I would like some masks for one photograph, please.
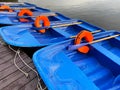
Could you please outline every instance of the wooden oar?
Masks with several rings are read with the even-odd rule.
[[[13,15],[11,14],[16,14],[16,12],[6,12],[2,11],[1,10],[0,15],[8,14]]]
[[[100,30],[96,30],[91,32],[92,34],[97,33],[102,31]],[[73,36],[69,37],[71,38],[76,38],[77,35]]]
[[[11,13],[7,12],[0,12],[1,15],[4,14],[2,15],[7,14],[11,14],[11,16],[10,15],[7,17],[12,17],[21,18],[36,18],[38,16],[14,16],[12,15],[17,13],[13,12]],[[53,12],[49,12],[47,13],[41,13],[38,15],[51,16],[57,16],[57,14]]]
[[[7,17],[12,17],[23,18],[36,18],[38,16],[14,16],[12,15],[17,13],[15,12],[11,12],[13,13],[7,12],[0,12],[1,16],[3,13],[3,15],[6,14],[11,14],[11,16],[10,15]],[[43,12],[39,13],[39,15],[50,16],[56,16],[58,15],[54,12],[48,12],[44,13],[46,12],[41,13]]]
[[[53,12],[49,12],[47,13],[41,13],[38,15],[50,16],[57,16],[57,14]],[[18,18],[36,18],[38,16],[16,16]],[[14,16],[10,16],[13,17],[14,17]]]
[[[25,9],[35,9],[35,7],[13,7],[15,8],[10,8],[9,10],[16,10]],[[8,9],[4,9],[0,8],[0,10],[7,10]]]
[[[51,27],[54,28],[63,27],[68,26],[80,24],[83,22],[73,22],[75,23],[68,24],[64,24],[53,26]]]
[[[53,28],[64,27],[68,26],[81,24],[83,22],[71,22],[73,23],[62,24],[54,26],[44,27],[39,28],[33,27],[32,28],[36,30],[40,30],[44,29]]]
[[[64,27],[74,25],[82,24],[82,22],[71,22],[73,23],[63,24],[57,25],[55,26],[43,27],[40,28],[32,27],[32,29],[39,30],[44,29],[53,28]],[[91,32],[92,34],[97,33],[102,31],[100,30],[96,30]],[[71,36],[68,38],[75,38],[77,36]]]
[[[95,40],[91,42],[78,44],[79,45],[70,45],[68,48],[68,50],[75,50],[83,46],[88,45],[102,41],[114,38],[120,36],[120,34],[116,34],[118,35],[115,35],[103,38],[96,40]]]
[[[14,7],[13,9],[13,7],[10,9],[15,10],[26,9],[35,9],[34,5],[33,7],[29,7],[25,6],[27,7]]]

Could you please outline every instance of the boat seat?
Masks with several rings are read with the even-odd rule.
[[[69,90],[72,90],[76,88],[78,90],[84,90],[82,89],[86,90],[90,89],[91,90],[98,90],[98,89],[94,83],[89,79],[88,78],[83,72],[83,71],[80,70],[67,56],[64,52],[60,52],[56,54],[53,58],[55,63],[52,62],[52,63],[54,66],[59,63],[59,69],[58,67],[54,74],[57,79],[58,77],[58,81],[59,79],[61,83],[65,83],[61,85],[65,85],[63,88],[62,86],[60,87],[65,89],[65,90],[69,88]],[[58,60],[59,58],[59,61],[56,62],[56,60]]]
[[[110,51],[99,44],[97,43],[96,43],[92,45],[96,50],[100,52],[100,54],[99,54],[98,53],[94,55],[97,57],[99,57],[101,58],[98,58],[99,62],[104,66],[108,68],[112,71],[115,76],[119,75],[120,73],[120,72],[118,72],[120,69],[120,57],[119,57],[113,53],[111,52]],[[100,56],[102,55],[99,55],[101,54],[105,56],[101,57]]]
[[[61,30],[62,29],[57,28],[53,28],[53,30],[57,32],[66,38],[68,38],[72,35],[66,32]]]

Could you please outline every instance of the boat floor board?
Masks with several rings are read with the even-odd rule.
[[[14,57],[15,53],[9,49],[7,45],[0,45],[0,90],[20,90],[18,89],[23,90],[35,90],[36,88],[37,82],[37,78],[35,73],[23,64],[19,58],[17,56],[16,62],[19,67],[23,70],[29,73],[29,77],[27,79],[24,74],[19,71],[15,66],[13,62]],[[34,68],[32,61],[22,50],[20,54],[21,56],[25,61],[25,62],[33,68]]]

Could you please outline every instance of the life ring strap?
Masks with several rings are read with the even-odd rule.
[[[40,21],[44,21],[43,22],[43,27],[49,27],[50,26],[50,22],[47,16],[37,16],[35,22],[34,23],[35,27],[39,28],[42,27],[42,24],[41,26]],[[45,33],[46,30],[44,29],[38,31],[41,33]]]
[[[93,40],[93,36],[91,32],[84,30],[79,33],[78,34],[76,38],[75,39],[75,43],[74,41],[75,45],[77,44],[80,44],[82,40],[83,39],[84,39],[88,42],[92,42]],[[78,47],[78,51],[84,53],[88,53],[89,49],[89,47],[87,46],[83,46],[79,48]]]

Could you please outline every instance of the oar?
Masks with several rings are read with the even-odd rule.
[[[10,10],[14,10],[27,9],[35,9],[35,7],[15,7],[13,8],[8,9]],[[2,9],[1,7],[0,10],[9,10],[7,9],[2,8],[4,9]]]
[[[68,26],[80,24],[83,22],[74,22],[69,24],[64,24],[53,26],[51,27],[54,28],[63,27]]]
[[[41,13],[38,15],[50,16],[56,16],[57,14],[53,12],[49,12],[47,13]],[[36,18],[38,16],[16,16],[18,18]],[[13,17],[14,17],[14,16],[10,16]]]
[[[37,27],[32,27],[32,29],[39,30],[44,29],[53,28],[64,27],[74,25],[82,24],[82,22],[71,22],[73,23],[66,24],[62,24],[54,26],[47,27],[35,28]],[[96,30],[91,32],[92,34],[97,33],[102,31],[100,30]],[[68,38],[76,38],[76,34],[75,36],[71,36]]]
[[[36,30],[40,30],[44,29],[53,28],[64,27],[68,26],[81,24],[83,22],[73,22],[71,23],[63,24],[52,26],[47,27],[43,27],[39,28],[33,27],[32,28]]]
[[[11,14],[16,14],[16,12],[6,12],[2,11],[1,10],[0,15],[8,14],[13,15]]]
[[[13,7],[10,9],[15,10],[26,9],[35,9],[34,5],[33,7],[28,7],[30,6],[26,7],[28,6],[24,7],[14,7],[13,9]]]
[[[68,48],[68,50],[75,50],[83,46],[88,45],[102,41],[114,38],[120,36],[120,34],[116,34],[118,35],[115,35],[103,38],[96,40],[95,40],[91,42],[78,44],[79,45],[70,45]]]
[[[97,33],[102,31],[100,30],[96,30],[91,32],[92,34]],[[76,38],[77,36],[76,34],[75,36],[71,36],[70,38]]]
[[[11,14],[11,16],[10,15],[7,17],[12,17],[21,18],[36,18],[38,16],[14,16],[12,15],[17,13],[11,12],[13,13],[5,12],[0,12],[1,16],[3,14]],[[38,15],[51,16],[57,16],[57,14],[53,12],[49,12],[47,13],[41,13]]]
[[[1,16],[3,14],[11,14],[11,16],[10,15],[7,17],[12,17],[23,18],[36,18],[38,16],[14,16],[12,15],[17,13],[15,12],[11,12],[13,13],[7,12],[0,12]],[[54,12],[42,12],[44,13],[40,12],[42,13],[38,13],[39,15],[50,16],[56,16],[58,15]]]

